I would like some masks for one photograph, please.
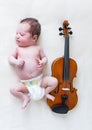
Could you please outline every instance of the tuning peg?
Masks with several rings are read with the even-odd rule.
[[[60,31],[62,31],[64,29],[60,27],[59,30]]]
[[[59,33],[60,36],[65,34],[63,34],[63,33]]]
[[[72,30],[70,29],[72,28],[68,27],[69,30]]]
[[[71,35],[74,33],[71,31],[68,33]]]

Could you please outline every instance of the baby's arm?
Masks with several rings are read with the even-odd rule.
[[[17,59],[18,55],[17,48],[14,53],[9,57],[9,63],[14,66],[22,67],[24,65],[24,61],[23,60],[19,58],[20,59]]]
[[[46,65],[47,61],[47,58],[43,50],[41,48],[40,51],[40,55],[39,64],[44,65]]]

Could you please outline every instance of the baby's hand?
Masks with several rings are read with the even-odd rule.
[[[37,67],[41,69],[42,69],[44,65],[43,61],[38,58],[36,58],[36,59],[38,66]]]
[[[23,67],[23,66],[25,62],[25,61],[20,58],[17,60],[17,66],[19,67]]]

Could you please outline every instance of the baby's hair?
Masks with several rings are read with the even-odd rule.
[[[29,32],[33,35],[31,36],[37,35],[39,38],[39,36],[41,32],[41,26],[38,20],[34,18],[26,18],[22,20],[21,19],[20,23],[28,23],[30,25],[30,29]]]

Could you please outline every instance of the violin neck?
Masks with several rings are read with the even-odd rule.
[[[69,80],[69,36],[68,33],[65,37],[65,42],[64,55],[64,70],[63,79],[65,80]]]

